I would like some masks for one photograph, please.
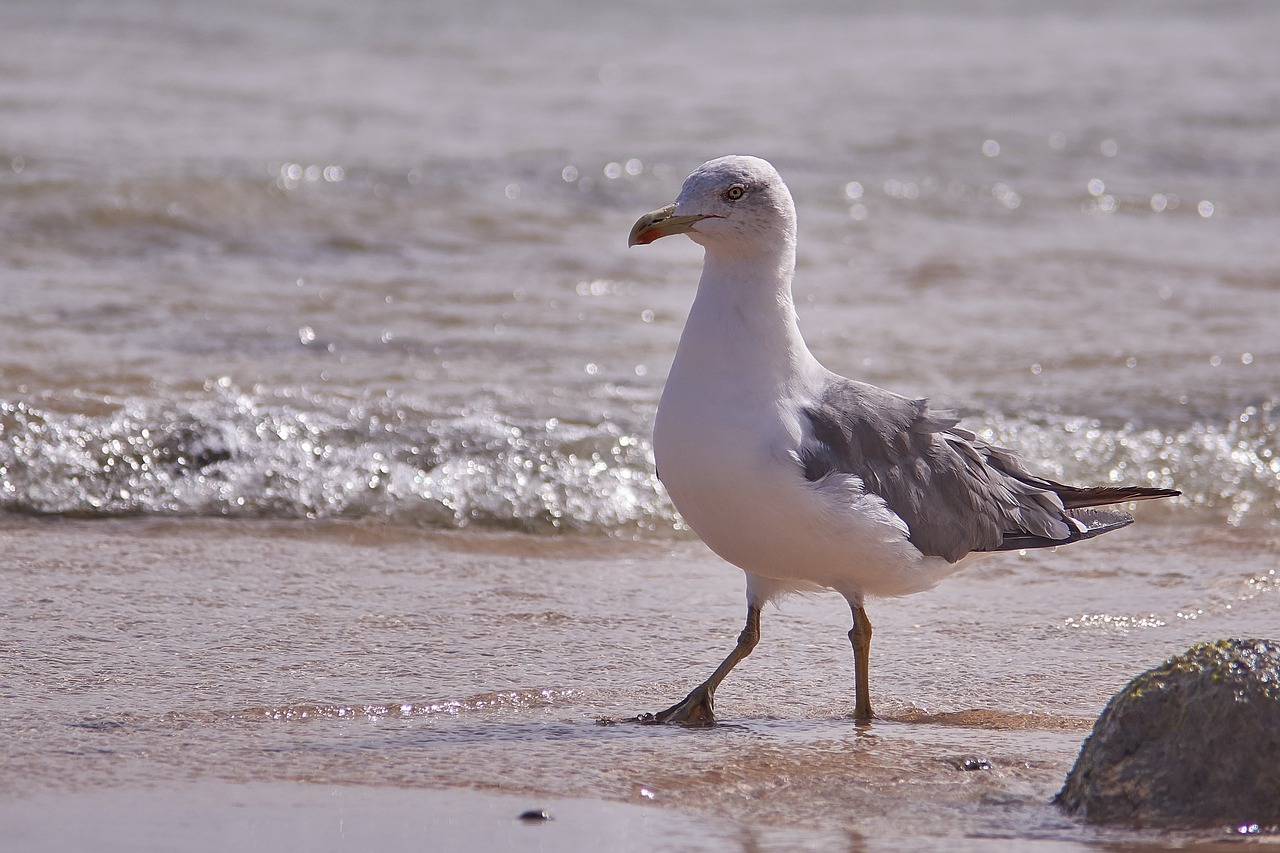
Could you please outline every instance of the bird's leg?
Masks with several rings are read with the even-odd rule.
[[[685,699],[670,708],[653,715],[642,715],[639,719],[644,722],[657,723],[675,723],[692,726],[715,724],[715,717],[713,711],[714,693],[721,682],[738,663],[749,655],[758,643],[760,636],[760,607],[749,603],[746,624],[739,636],[736,646],[714,672],[701,684],[689,693]]]
[[[874,717],[870,700],[869,677],[869,657],[872,627],[865,610],[860,604],[851,606],[853,617],[853,626],[848,635],[854,652],[856,695],[854,718],[860,722],[870,721]]]

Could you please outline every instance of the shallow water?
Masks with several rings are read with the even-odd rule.
[[[10,3],[0,38],[0,564],[3,580],[4,785],[11,792],[199,780],[312,780],[354,785],[475,786],[676,807],[765,827],[816,826],[831,849],[909,837],[919,846],[999,841],[1073,846],[1142,840],[1083,829],[1046,806],[1104,700],[1133,674],[1202,638],[1275,634],[1280,494],[1280,253],[1280,61],[1271,42],[1280,18],[1274,5],[1114,4],[1009,9],[983,4],[820,6],[797,12],[760,3],[604,9],[568,1],[431,8],[410,4],[277,3]],[[1184,490],[1181,500],[1138,507],[1139,524],[1083,547],[988,559],[932,593],[874,604],[873,691],[884,721],[852,727],[847,612],[837,599],[799,599],[765,615],[765,642],[719,692],[720,730],[676,733],[622,722],[677,699],[726,652],[742,620],[741,579],[689,535],[656,480],[649,443],[651,417],[697,279],[697,247],[674,240],[628,251],[624,239],[635,217],[672,199],[691,167],[730,150],[770,157],[795,191],[801,226],[797,300],[810,345],[830,368],[962,410],[969,428],[1020,451],[1037,470],[1072,481],[1143,481]]]
[[[717,707],[725,725],[711,731],[637,725],[628,718],[675,700],[723,654],[739,629],[741,582],[695,543],[656,545],[570,537],[421,532],[382,524],[47,520],[8,523],[0,534],[6,565],[4,716],[7,797],[185,783],[193,779],[436,788],[469,786],[531,796],[590,798],[676,808],[768,833],[790,825],[821,834],[821,850],[852,833],[878,845],[946,846],[968,837],[1091,845],[1143,837],[1082,828],[1049,806],[1098,710],[1133,673],[1202,638],[1272,633],[1276,614],[1275,536],[1229,531],[1216,538],[1159,523],[1160,553],[1143,537],[1111,537],[1095,547],[990,560],[930,593],[874,605],[873,692],[882,719],[867,727],[851,722],[852,675],[845,608],[830,598],[796,599],[764,614],[764,642],[720,690]],[[1205,573],[1225,552],[1233,556],[1230,572]]]

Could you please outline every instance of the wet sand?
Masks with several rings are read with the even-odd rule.
[[[625,803],[503,794],[471,789],[442,790],[252,782],[240,784],[206,781],[161,788],[101,789],[73,796],[50,794],[0,803],[0,824],[5,830],[5,849],[14,852],[91,849],[105,853],[181,849],[195,853],[207,851],[360,850],[395,848],[471,851],[536,850],[560,853],[646,853],[650,851],[729,853],[807,850],[849,851],[900,850],[1068,851],[1093,846],[1139,853],[1170,848],[1210,851],[1239,851],[1239,843],[1206,839],[1095,839],[1096,846],[1051,838],[974,837],[967,843],[958,839],[923,840],[909,832],[872,839],[855,830],[831,831],[741,823],[720,817]],[[526,812],[544,813],[549,820],[520,819]]]
[[[1169,838],[1085,828],[1049,806],[1103,702],[1131,676],[1201,638],[1265,634],[1275,626],[1274,532],[1180,527],[1153,522],[1081,548],[988,560],[928,594],[874,604],[873,693],[881,719],[866,727],[849,721],[853,683],[844,608],[833,598],[794,599],[765,614],[763,643],[718,694],[719,728],[700,730],[642,726],[626,720],[678,698],[722,656],[741,626],[741,576],[691,541],[640,544],[597,538],[430,532],[382,525],[151,520],[81,521],[9,518],[0,529],[5,608],[3,836],[46,850],[105,830],[140,850],[161,837],[187,846],[315,837],[319,849],[441,837],[478,849],[527,849],[529,832],[547,849],[565,849],[557,833],[596,840],[598,849],[1049,849],[1212,840],[1225,834]],[[521,810],[545,807],[560,814],[541,829],[513,822]]]
[[[777,832],[744,832],[727,821],[620,803],[510,795],[466,789],[438,790],[252,782],[241,784],[206,781],[162,788],[100,789],[73,796],[51,794],[0,804],[0,821],[6,829],[6,851],[90,849],[110,853],[181,848],[192,853],[207,851],[353,850],[394,849],[475,851],[542,850],[575,853],[742,849],[745,841],[771,843]],[[545,813],[551,820],[523,820],[518,817],[528,811]],[[818,833],[803,832],[788,837],[788,842],[821,838]]]

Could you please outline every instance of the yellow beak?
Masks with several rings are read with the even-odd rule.
[[[658,210],[645,214],[636,221],[629,235],[628,246],[644,245],[666,236],[689,232],[695,223],[710,217],[706,215],[674,215],[675,204],[670,204]]]

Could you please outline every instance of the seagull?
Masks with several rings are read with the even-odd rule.
[[[835,374],[817,361],[800,333],[792,293],[797,231],[795,207],[788,188],[770,162],[755,157],[729,155],[704,163],[687,178],[676,201],[637,220],[629,236],[630,247],[682,233],[704,248],[703,273],[655,416],[653,446],[659,478],[685,521],[713,552],[746,572],[747,618],[735,647],[710,676],[673,707],[637,718],[648,723],[714,724],[714,692],[730,671],[757,647],[762,606],[792,592],[835,591],[849,603],[854,624],[848,634],[855,663],[855,721],[871,721],[869,664],[872,627],[865,609],[866,597],[901,596],[929,589],[982,553],[1058,546],[1089,539],[1132,523],[1129,514],[1093,507],[1180,495],[1176,490],[1138,486],[1074,487],[1033,475],[1011,451],[982,441],[949,412],[929,409],[928,403]]]

